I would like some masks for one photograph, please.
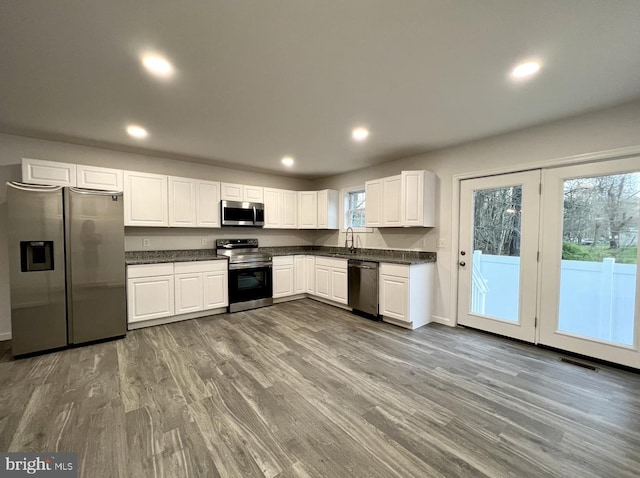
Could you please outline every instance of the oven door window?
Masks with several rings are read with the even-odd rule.
[[[263,268],[232,270],[229,271],[229,299],[231,303],[235,303],[248,301],[272,297],[271,267],[265,267]]]

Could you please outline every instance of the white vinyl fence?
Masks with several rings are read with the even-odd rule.
[[[633,264],[616,264],[614,259],[608,258],[600,262],[562,260],[561,271],[559,330],[575,334],[628,345],[633,345],[633,330],[637,266]],[[519,271],[520,257],[486,255],[474,250],[473,263],[472,312],[517,322],[518,314]]]

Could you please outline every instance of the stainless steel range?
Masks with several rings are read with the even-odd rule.
[[[234,312],[266,306],[273,304],[272,291],[272,256],[258,251],[258,239],[217,239],[216,244],[216,251],[218,255],[228,256],[229,262],[228,286],[229,292],[229,312]]]

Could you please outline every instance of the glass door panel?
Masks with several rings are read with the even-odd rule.
[[[474,191],[472,278],[472,298],[470,310],[472,313],[491,317],[497,319],[518,322],[519,308],[521,221],[522,213],[522,185],[512,185],[508,186]]]
[[[460,211],[461,217],[460,233],[458,302],[458,324],[464,325],[532,342],[535,340],[535,322],[536,300],[540,170],[461,181]]]
[[[640,360],[638,352],[638,230],[640,210],[640,171],[638,158],[551,169],[544,171],[543,226],[541,233],[543,255],[542,272],[540,340],[543,344],[634,367],[640,368]]]

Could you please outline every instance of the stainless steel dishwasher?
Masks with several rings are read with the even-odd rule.
[[[350,259],[348,262],[348,282],[349,286],[348,297],[348,305],[353,308],[354,312],[360,312],[370,318],[379,320],[378,305],[378,274],[379,264],[375,262]]]

